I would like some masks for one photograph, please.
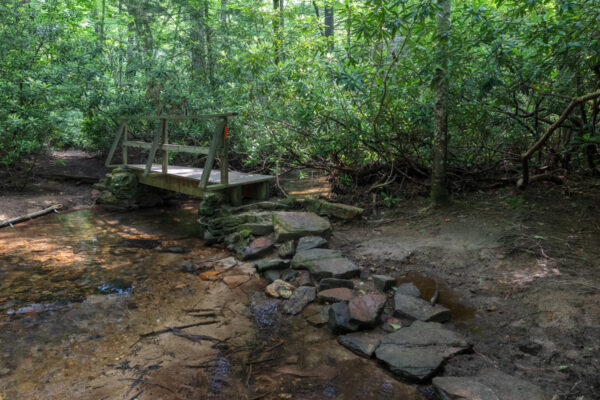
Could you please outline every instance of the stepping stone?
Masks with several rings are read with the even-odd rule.
[[[296,250],[296,248],[294,240],[290,240],[285,242],[279,247],[278,253],[279,257],[284,258],[292,258]]]
[[[317,249],[297,251],[292,261],[292,268],[299,269],[307,269],[315,279],[319,280],[325,278],[339,278],[348,279],[359,275],[360,271],[359,267],[343,256],[339,250],[321,249]]]
[[[301,312],[305,306],[315,300],[316,296],[316,287],[300,286],[294,292],[284,306],[284,311],[289,314],[295,315]]]
[[[363,357],[370,358],[380,344],[383,335],[369,332],[370,333],[359,332],[361,333],[351,333],[344,335],[338,337],[338,342],[356,354]]]
[[[495,369],[488,369],[481,372],[478,376],[464,377],[437,377],[433,379],[433,386],[443,400],[452,400],[456,399],[467,400],[502,400],[506,399],[515,400],[542,400],[550,398],[540,388],[533,384],[516,377],[505,374]]]
[[[329,221],[311,212],[273,212],[273,218],[274,230],[276,240],[280,242],[294,239],[298,239],[304,236],[329,236],[331,233],[331,225]]]
[[[332,305],[331,306],[328,311],[328,326],[333,332],[337,334],[346,333],[358,330],[359,327],[358,324],[351,322],[349,318],[348,305],[349,304],[345,301],[339,302]]]
[[[262,236],[264,237],[259,237],[250,242],[239,254],[242,260],[246,260],[259,257],[269,252],[273,246],[275,242],[271,238],[267,236]]]
[[[362,327],[367,328],[372,327],[377,324],[377,320],[382,311],[387,300],[387,296],[380,294],[367,294],[362,296],[354,297],[349,301],[348,308],[351,321],[356,322]]]
[[[256,269],[260,272],[262,272],[273,269],[280,269],[289,267],[290,261],[277,258],[270,259],[264,259],[257,261],[254,265]]]
[[[327,201],[314,198],[306,198],[303,205],[310,211],[316,212],[320,215],[325,215],[347,220],[352,219],[363,213],[364,209],[357,207],[339,203],[332,203]]]
[[[406,283],[399,285],[397,288],[396,293],[400,293],[404,295],[420,298],[421,294],[419,289],[412,283]]]
[[[316,236],[306,236],[299,239],[298,244],[295,251],[308,250],[315,248],[320,248],[327,247],[328,241],[322,237]]]
[[[322,291],[319,291],[318,296],[319,300],[332,302],[349,301],[354,297],[352,290],[347,288],[333,288],[335,289],[330,289]]]
[[[396,280],[396,279],[390,276],[384,275],[374,275],[372,276],[374,284],[374,285],[376,289],[382,292],[384,292],[390,289],[394,286],[395,286]]]
[[[276,298],[280,298],[289,299],[293,293],[296,288],[291,284],[287,282],[280,279],[277,279],[265,288],[265,293],[271,296]]]
[[[384,336],[380,345],[375,352],[377,358],[387,366],[393,374],[400,378],[418,382],[426,381],[434,375],[445,361],[457,354],[467,351],[471,346],[463,336],[445,328],[440,323],[415,321],[409,328],[402,328],[395,332]]]
[[[395,310],[394,315],[400,317],[406,317],[427,322],[446,322],[450,320],[451,316],[450,310],[437,304],[433,306],[428,302],[422,299],[397,292],[394,297]]]
[[[319,283],[318,287],[320,292],[321,291],[336,288],[340,288],[342,287],[350,289],[354,289],[354,285],[353,281],[344,279],[330,278],[323,278]]]

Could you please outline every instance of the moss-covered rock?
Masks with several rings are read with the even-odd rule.
[[[347,220],[352,219],[360,215],[364,212],[364,209],[357,207],[339,203],[332,203],[327,201],[314,198],[308,198],[304,201],[304,205],[307,210],[318,214]]]

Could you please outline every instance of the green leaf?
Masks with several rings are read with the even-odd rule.
[[[390,325],[393,329],[397,330],[403,327],[402,326],[401,324],[391,323]]]

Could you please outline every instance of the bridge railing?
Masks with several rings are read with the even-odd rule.
[[[110,165],[120,141],[122,149],[122,165],[126,166],[128,161],[128,148],[136,148],[150,150],[143,174],[147,177],[152,171],[152,167],[157,151],[162,152],[161,161],[163,174],[168,174],[168,162],[169,152],[181,152],[195,154],[202,154],[207,156],[200,181],[198,186],[202,189],[206,189],[217,154],[220,161],[220,181],[219,186],[223,185],[224,187],[228,185],[228,118],[238,115],[231,112],[229,113],[180,116],[150,116],[124,117],[109,151],[105,165],[109,167],[117,165]],[[198,120],[196,119],[218,119],[209,147],[193,146],[172,144],[168,144],[168,121]],[[130,141],[128,137],[128,122],[135,120],[160,121],[154,133],[152,142]]]

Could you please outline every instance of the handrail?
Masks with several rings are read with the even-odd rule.
[[[123,117],[120,119],[125,120],[175,120],[173,121],[182,120],[204,119],[219,118],[225,118],[239,115],[237,112],[231,112],[229,113],[211,114],[199,115],[167,116],[143,116]]]

